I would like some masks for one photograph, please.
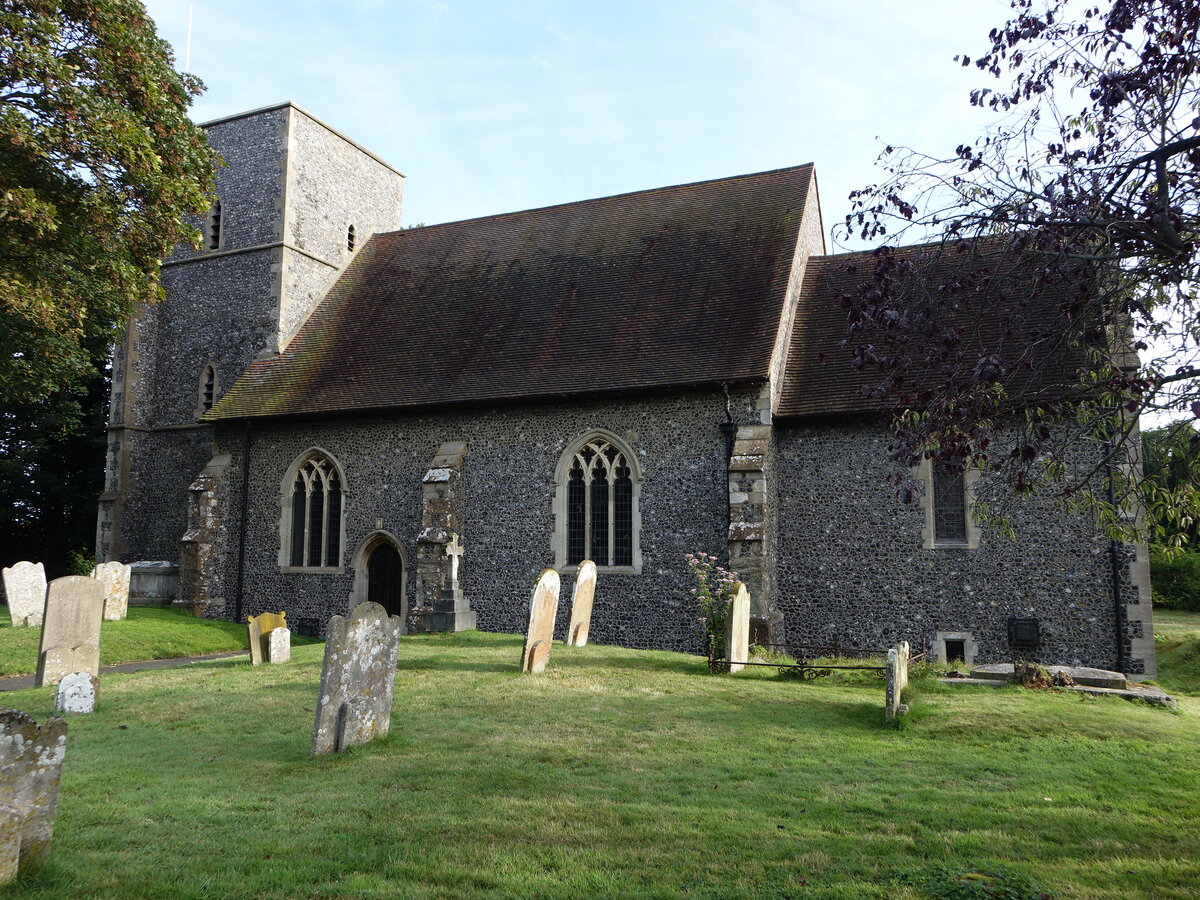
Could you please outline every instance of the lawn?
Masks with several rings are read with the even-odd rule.
[[[1200,613],[1159,609],[1154,609],[1156,652],[1159,671],[1157,681],[1171,693],[1200,696]]]
[[[245,649],[247,645],[246,625],[229,622],[197,619],[184,611],[158,607],[130,607],[126,620],[102,622],[100,647],[102,666],[140,660],[185,657]],[[41,628],[13,628],[6,608],[0,615],[0,676],[35,672]]]
[[[710,677],[699,657],[597,646],[573,650],[556,645],[545,675],[519,675],[520,637],[470,633],[402,637],[391,736],[343,755],[311,760],[308,750],[323,647],[297,646],[289,664],[253,669],[242,659],[104,678],[97,713],[72,719],[51,867],[15,885],[20,897],[327,898],[617,897],[904,898],[970,897],[990,871],[1014,887],[1033,879],[1059,898],[1191,898],[1200,879],[1200,700],[1185,698],[1178,713],[1117,700],[922,682],[904,728],[883,725],[883,686],[785,680],[763,669]],[[45,719],[53,700],[49,688],[8,693],[5,702]]]

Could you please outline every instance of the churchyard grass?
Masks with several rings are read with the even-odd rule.
[[[245,649],[247,645],[246,626],[234,623],[198,619],[180,610],[151,607],[130,607],[126,620],[102,622],[100,646],[102,666],[140,660],[185,657]],[[35,672],[37,661],[40,627],[13,628],[6,609],[0,613],[0,676]]]
[[[1193,898],[1200,879],[1200,700],[1183,698],[1180,712],[1076,694],[920,683],[903,728],[883,725],[883,684],[839,684],[783,679],[760,667],[732,676],[707,676],[704,658],[592,645],[578,650],[557,644],[545,674],[519,675],[521,636],[469,633],[401,638],[391,735],[343,754],[310,759],[309,746],[323,647],[294,647],[292,663],[252,669],[247,661],[229,660],[103,678],[97,713],[72,718],[51,868],[15,885],[21,897],[330,898],[616,897],[885,898],[969,897],[978,880],[954,878],[1006,866],[1062,898]],[[5,702],[45,720],[54,692],[42,689],[5,694]]]
[[[1173,693],[1200,696],[1200,613],[1183,611],[1155,609],[1154,622],[1158,668],[1158,683],[1166,690]]]

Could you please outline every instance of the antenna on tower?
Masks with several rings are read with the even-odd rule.
[[[190,73],[190,60],[192,31],[192,25],[194,2],[189,2],[188,19],[184,71]]]

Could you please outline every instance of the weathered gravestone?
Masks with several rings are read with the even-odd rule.
[[[248,639],[252,665],[257,666],[265,660],[269,662],[283,662],[290,658],[290,631],[287,627],[285,610],[278,613],[263,613],[258,616],[247,616]],[[287,651],[281,659],[273,658],[271,652],[271,637],[274,632],[281,629],[286,632],[287,642]],[[282,652],[282,647],[277,647],[277,653]],[[277,645],[283,638],[276,638]]]
[[[91,577],[101,582],[105,587],[103,619],[111,621],[126,619],[129,600],[131,577],[131,566],[117,561],[110,561],[95,566],[91,573]]]
[[[545,569],[539,576],[534,588],[530,603],[527,636],[524,644],[521,663],[521,672],[537,674],[544,670],[548,661],[553,636],[559,598],[560,580],[558,573],[552,569]]]
[[[584,560],[579,566],[573,590],[571,616],[568,629],[567,644],[571,646],[582,647],[587,643],[596,582],[596,566],[592,560]]]
[[[399,640],[402,624],[401,616],[388,616],[383,606],[371,601],[356,606],[349,618],[334,615],[328,623],[323,666],[312,739],[312,756],[335,752],[387,735],[389,727]]]
[[[888,650],[885,680],[885,718],[890,721],[905,712],[902,702],[902,692],[907,684],[910,654],[910,646],[905,640]]]
[[[66,576],[49,582],[34,686],[55,684],[65,675],[77,672],[98,674],[100,630],[104,606],[104,586],[96,579],[80,576]]]
[[[64,675],[58,683],[54,711],[65,713],[80,713],[84,714],[93,713],[99,690],[99,680],[96,675],[82,672]]]
[[[47,583],[43,564],[21,561],[2,570],[5,597],[13,627],[34,627],[41,626],[46,599]]]
[[[730,661],[728,672],[738,672],[745,668],[744,664],[749,657],[750,599],[748,590],[744,583],[738,582],[736,586],[735,593],[727,613],[725,629],[726,658]]]
[[[272,630],[267,636],[267,663],[281,663],[290,661],[290,628],[280,627]]]
[[[0,709],[0,885],[9,883],[21,872],[42,867],[48,862],[66,741],[67,724],[62,718],[52,718],[42,727],[28,715],[12,709]]]

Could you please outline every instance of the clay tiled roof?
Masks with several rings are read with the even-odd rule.
[[[1082,352],[1061,343],[1059,307],[1065,292],[1061,287],[1033,288],[1038,272],[1031,259],[1017,260],[998,243],[976,246],[963,255],[949,248],[938,253],[938,245],[919,245],[897,249],[895,255],[919,268],[923,279],[932,284],[949,281],[966,269],[988,272],[987,287],[957,296],[958,310],[939,309],[937,313],[942,324],[953,326],[961,341],[962,365],[969,370],[985,348],[1001,347],[1009,360],[1021,356],[1023,364],[1009,372],[1003,380],[1010,396],[1031,396],[1063,380],[1073,380],[1073,371],[1083,363]],[[855,370],[851,364],[854,345],[847,341],[848,323],[843,297],[858,295],[863,286],[873,281],[875,258],[870,251],[809,258],[805,271],[777,414],[783,417],[869,413],[903,403],[920,408],[921,392],[948,377],[914,362],[909,368],[903,393],[879,400],[868,393],[885,378],[877,365]]]
[[[281,355],[253,362],[206,418],[219,419],[396,408],[453,402],[516,399],[766,378],[813,168],[802,166],[373,236]]]

